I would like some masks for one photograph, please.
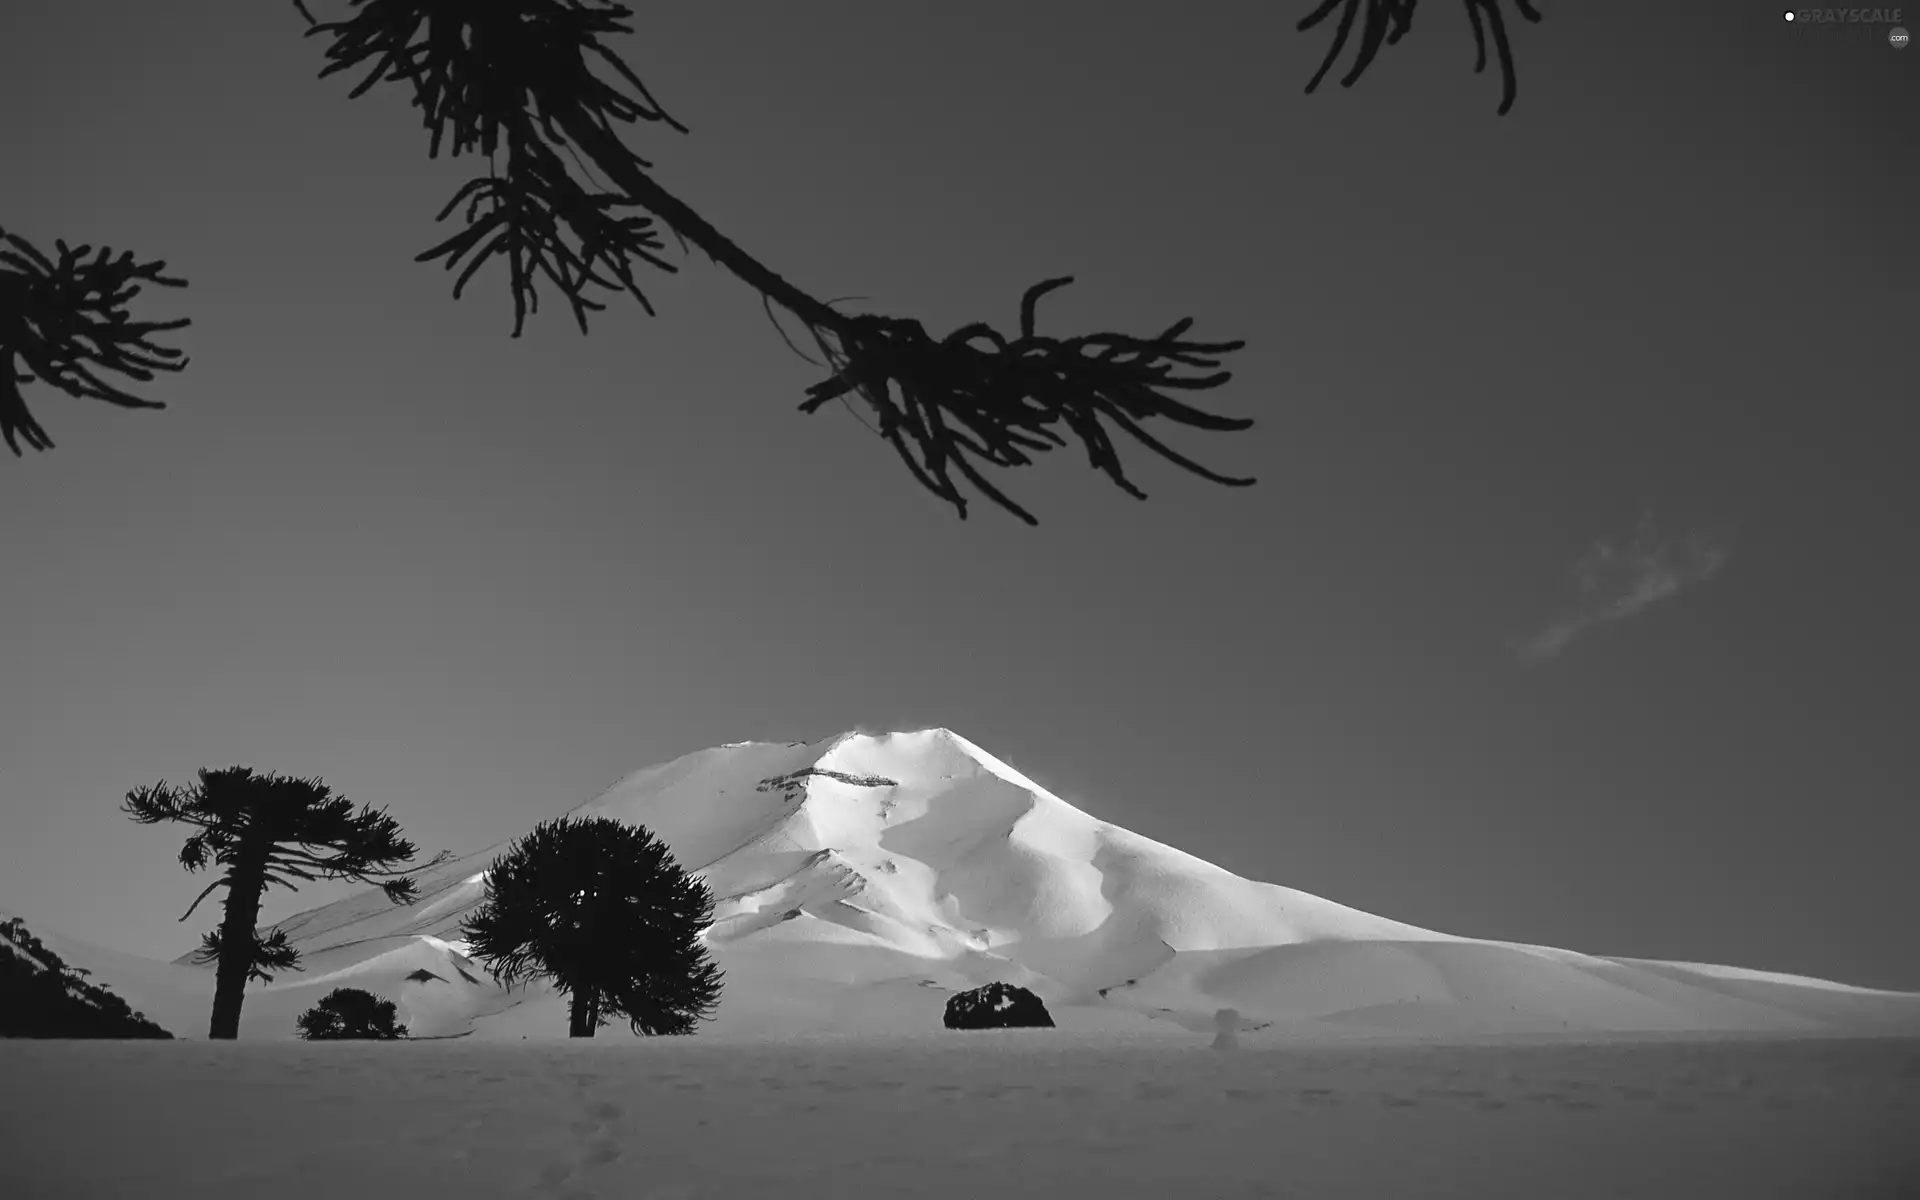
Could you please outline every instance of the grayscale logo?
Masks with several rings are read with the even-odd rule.
[[[1785,22],[1821,25],[1877,25],[1884,24],[1897,25],[1904,19],[1904,10],[1900,8],[1879,8],[1846,7],[1842,8],[1814,8],[1783,11]]]
[[[1904,49],[1908,45],[1909,39],[1908,31],[1903,27],[1896,27],[1889,32],[1888,39],[1891,46],[1896,49]]]

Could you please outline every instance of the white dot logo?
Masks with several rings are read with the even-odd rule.
[[[1795,12],[1791,10],[1787,10],[1784,14],[1784,18],[1788,23],[1792,23],[1796,19]]]
[[[1903,27],[1896,27],[1889,32],[1889,44],[1896,49],[1903,49],[1908,45],[1909,39],[1908,31]]]

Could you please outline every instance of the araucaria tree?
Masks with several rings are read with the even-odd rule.
[[[463,927],[470,955],[508,986],[541,976],[570,999],[569,1036],[590,1037],[614,1016],[625,1018],[636,1034],[692,1034],[697,1020],[709,1019],[718,1004],[722,973],[710,960],[700,935],[712,919],[713,899],[704,883],[688,875],[651,831],[604,817],[564,818],[543,824],[509,847],[490,867],[483,902]]]
[[[226,870],[203,890],[180,920],[184,922],[215,888],[226,887],[224,921],[205,937],[195,961],[216,963],[216,984],[209,1038],[236,1039],[246,985],[251,979],[272,980],[269,970],[297,969],[299,956],[281,929],[261,938],[255,926],[267,886],[296,887],[290,880],[340,879],[378,884],[395,904],[415,898],[415,883],[398,870],[418,853],[391,817],[366,805],[359,811],[319,780],[257,773],[239,765],[219,770],[200,770],[198,785],[178,788],[162,783],[128,792],[122,811],[141,824],[179,822],[198,827],[180,850],[179,861],[190,872],[215,864]],[[414,869],[424,869],[448,860],[448,851]]]

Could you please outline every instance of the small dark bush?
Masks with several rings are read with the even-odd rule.
[[[396,1004],[360,989],[340,988],[330,993],[297,1019],[299,1035],[303,1040],[397,1040],[408,1036],[407,1027],[396,1023]]]

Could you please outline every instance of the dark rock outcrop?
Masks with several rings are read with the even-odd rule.
[[[946,1002],[944,1025],[952,1029],[976,1029],[1054,1027],[1054,1023],[1039,996],[1024,988],[996,981],[980,988],[955,994]]]
[[[132,1038],[169,1039],[174,1036],[130,1008],[126,1002],[103,987],[86,982],[87,970],[69,966],[26,929],[24,922],[16,918],[0,920],[0,1037],[53,1038]]]

